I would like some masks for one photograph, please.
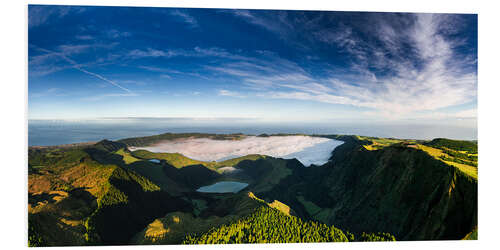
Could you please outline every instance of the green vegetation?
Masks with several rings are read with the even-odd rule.
[[[240,169],[253,180],[255,180],[250,183],[248,188],[254,192],[264,192],[271,189],[274,185],[278,184],[281,180],[292,174],[292,170],[286,166],[288,161],[277,158],[267,157],[252,161],[248,160],[242,161],[238,164],[238,169]]]
[[[477,172],[478,170],[477,159],[477,155],[471,155],[462,151],[457,151],[455,149],[462,149],[467,148],[465,149],[470,150],[465,152],[477,152],[477,144],[472,142],[464,141],[457,141],[460,142],[455,144],[453,140],[443,139],[436,139],[428,143],[420,144],[416,144],[416,148],[420,149],[426,152],[430,155],[437,159],[442,161],[449,165],[454,167],[476,180],[478,176]],[[454,150],[443,146],[444,145],[450,146],[455,148]],[[476,148],[471,148],[472,144],[476,146]],[[428,146],[430,145],[437,145],[435,146]]]
[[[114,153],[120,155],[123,157],[123,161],[127,164],[130,164],[134,162],[139,161],[140,160],[134,157],[128,152],[126,152],[124,148],[121,148]]]
[[[203,165],[207,167],[213,167],[213,164],[201,161],[194,160],[184,156],[178,153],[155,153],[145,150],[136,150],[131,152],[131,155],[136,158],[143,159],[152,159],[165,160],[169,164],[177,168],[180,168],[193,165]]]
[[[475,229],[464,237],[463,240],[478,240],[478,233],[477,226]]]
[[[134,237],[133,242],[139,244],[180,244],[188,234],[204,234],[212,228],[229,223],[252,213],[257,207],[267,204],[250,194],[240,193],[238,194],[199,194],[196,198],[191,201],[196,207],[193,213],[173,212],[168,214],[161,218],[158,218],[156,223],[152,223]]]
[[[37,166],[38,168],[48,166],[56,166],[62,168],[72,166],[76,163],[81,159],[87,155],[83,150],[79,149],[66,149],[62,148],[50,149],[39,149],[33,148],[28,150],[28,162],[30,166]]]
[[[28,231],[28,247],[37,247],[46,246],[47,244],[40,233],[38,222],[29,219],[31,218],[29,216]]]
[[[358,136],[331,136],[332,139],[342,139],[345,143],[335,148],[330,162],[320,167],[306,168],[289,168],[294,171],[270,189],[257,192],[250,188],[258,196],[266,200],[279,200],[291,207],[300,218],[316,220],[329,225],[334,224],[343,229],[358,233],[365,232],[389,232],[399,240],[462,239],[477,223],[477,180],[467,174],[462,170],[431,155],[440,154],[442,150],[422,145],[422,141],[394,143],[376,150],[366,150],[363,146],[371,143]],[[431,153],[425,152],[420,146],[428,148]]]
[[[363,232],[357,241],[396,241],[395,237],[392,235],[388,233],[380,233],[382,232],[374,233],[369,233]]]
[[[198,236],[187,236],[182,244],[216,244],[239,243],[285,243],[308,242],[348,242],[347,238],[340,229],[320,223],[309,221],[305,222],[294,216],[289,216],[276,209],[267,206],[263,206],[258,208],[255,212],[235,222],[212,229],[206,233]]]
[[[251,161],[256,161],[260,159],[265,159],[270,157],[262,155],[255,154],[252,154],[227,160],[220,162],[216,162],[214,166],[216,168],[229,167],[233,167],[237,165],[241,162],[246,160]]]
[[[245,137],[241,134],[227,135],[197,134],[166,134],[149,138],[133,138],[116,142],[104,140],[94,144],[58,147],[30,147],[28,153],[28,246],[64,246],[87,245],[231,243],[300,242],[373,241],[413,240],[454,239],[477,239],[477,143],[444,139],[429,141],[402,140],[359,136],[327,135],[314,135],[345,141],[332,152],[332,160],[322,166],[305,168],[298,160],[287,160],[259,155],[249,155],[221,162],[209,162],[197,161],[178,154],[153,153],[145,150],[130,152],[126,142],[139,144],[158,140],[182,138],[189,136],[234,140]],[[249,193],[217,194],[194,192],[198,187],[223,180],[247,182]],[[221,174],[221,167],[233,167],[240,170],[230,174]],[[152,163],[148,159],[159,159],[160,163]]]
[[[318,206],[314,203],[305,199],[303,196],[298,196],[297,199],[305,209],[308,214],[309,215],[313,218],[317,220],[325,222],[328,221],[328,216],[332,213],[331,209],[327,208],[322,208]]]
[[[165,133],[163,134],[143,137],[129,138],[120,140],[117,142],[126,144],[128,146],[133,146],[137,147],[146,146],[162,141],[167,140],[172,140],[188,138],[208,138],[216,140],[239,140],[245,138],[245,135],[240,133],[232,134],[219,134],[197,133]]]
[[[79,148],[50,148],[32,151],[38,161],[50,164],[31,172],[28,178],[29,206],[29,244],[35,246],[47,246],[109,244],[126,244],[134,233],[144,228],[151,219],[172,211],[190,211],[189,204],[181,199],[170,196],[147,178],[109,163],[123,164],[122,156],[115,154],[115,150],[124,154],[128,153],[112,142],[97,143],[95,147]]]
[[[469,141],[453,140],[441,138],[437,138],[427,143],[425,143],[425,145],[430,146],[437,148],[444,149],[449,149],[457,151],[464,151],[470,154],[477,154],[478,150],[477,149],[477,141]]]
[[[213,170],[218,169],[224,167],[233,167],[237,165],[241,162],[247,160],[254,161],[260,159],[266,158],[268,156],[253,154],[240,157],[234,158],[219,162],[211,161],[213,162],[200,161],[191,159],[181,154],[177,153],[155,153],[145,150],[136,150],[131,152],[131,156],[135,158],[142,159],[152,159],[165,160],[169,164],[177,168],[182,168],[187,166],[198,165],[202,165],[208,168]]]

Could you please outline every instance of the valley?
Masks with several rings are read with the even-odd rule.
[[[94,143],[44,147],[30,147],[28,153],[28,217],[30,246],[128,245],[145,244],[257,243],[272,242],[315,242],[405,240],[444,240],[477,239],[477,142],[436,139],[427,141],[369,137],[350,135],[260,135],[260,138],[305,137],[309,140],[331,140],[341,142],[331,146],[327,160],[321,164],[306,165],[294,157],[284,158],[261,154],[246,154],[218,161],[194,159],[177,152],[150,152],[146,147],[160,143],[196,139],[234,142],[249,139],[247,134],[175,134],[167,133],[154,136],[131,138],[114,141],[104,140]]]

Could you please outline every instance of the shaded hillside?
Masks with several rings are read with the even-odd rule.
[[[287,243],[310,242],[346,242],[349,240],[342,231],[332,226],[327,226],[326,224],[309,221],[306,222],[294,216],[287,215],[276,209],[268,206],[261,206],[252,213],[237,221],[214,228],[204,234],[197,236],[188,236],[183,242],[183,244],[217,244],[240,243]]]
[[[132,152],[128,150],[126,143],[104,140],[92,145],[69,147],[30,147],[28,160],[29,244],[35,246],[151,244],[205,243],[210,242],[228,243],[245,242],[293,242],[394,240],[394,236],[399,240],[477,239],[477,164],[477,153],[472,147],[461,151],[463,143],[440,139],[429,142],[356,136],[320,135],[324,137],[345,141],[332,152],[329,162],[321,166],[304,167],[296,158],[288,160],[260,155],[249,155],[221,162],[206,162],[193,160],[179,154],[153,153],[144,150]],[[195,189],[221,181],[236,181],[249,183],[240,193],[198,193]],[[301,234],[290,232],[291,228],[300,228]],[[213,235],[226,235],[218,238]]]
[[[336,148],[331,161],[323,166],[304,169],[298,168],[293,175],[286,178],[271,190],[256,195],[269,199],[279,199],[288,204],[302,216],[338,226],[343,229],[358,233],[363,231],[388,232],[395,235],[397,239],[406,240],[461,239],[477,226],[477,180],[465,174],[460,170],[434,158],[424,151],[400,144],[396,144],[377,150],[368,150],[363,147],[363,142],[353,139]]]
[[[257,198],[252,192],[235,194],[199,195],[194,201],[206,203],[203,210],[198,216],[191,213],[174,212],[155,220],[133,238],[133,243],[146,244],[203,244],[252,243],[303,242],[335,242],[358,241],[382,241],[395,240],[394,236],[387,233],[363,233],[356,236],[348,232],[345,233],[333,226],[329,226],[323,223],[311,221],[305,221],[291,214],[288,206],[278,201],[269,203]]]
[[[90,150],[86,148],[82,150],[78,149],[60,152],[55,163],[48,159],[54,157],[52,152],[37,153],[38,162],[49,163],[38,168],[36,172],[30,173],[28,179],[28,190],[29,212],[28,216],[30,245],[37,246],[88,245],[128,244],[129,239],[148,224],[153,219],[172,211],[192,211],[191,205],[183,200],[172,196],[147,179],[132,172],[115,165],[101,163],[95,160],[94,155],[99,159],[107,155],[100,149],[96,147]]]
[[[201,234],[205,233],[211,229],[227,223],[230,223],[250,214],[257,208],[265,204],[252,198],[245,193],[233,194],[206,194],[198,193],[190,195],[190,201],[196,206],[198,211],[194,213],[178,212],[173,212],[155,220],[134,237],[132,242],[139,244],[181,244],[187,235]]]

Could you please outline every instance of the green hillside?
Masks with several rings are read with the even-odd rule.
[[[326,224],[309,221],[305,222],[294,216],[287,215],[276,209],[266,206],[261,206],[253,213],[235,222],[212,229],[206,233],[198,236],[188,236],[183,242],[183,244],[216,244],[239,243],[286,243],[309,242],[347,242],[348,240],[344,233],[340,230],[332,226],[327,226]]]
[[[147,139],[127,139],[116,142],[104,140],[97,143],[46,147],[29,147],[28,154],[28,232],[30,246],[120,245],[129,244],[165,244],[290,242],[417,240],[444,240],[477,239],[477,143],[444,139],[424,141],[338,135],[313,135],[345,141],[332,152],[331,160],[322,166],[305,167],[296,159],[288,160],[260,155],[249,155],[221,162],[204,162],[191,159],[180,154],[154,153],[145,150],[129,151],[126,147],[166,138],[175,138],[216,136],[220,139],[239,139],[245,135],[165,134]],[[213,184],[220,181],[235,181],[247,183],[247,187],[238,193],[201,193],[195,191],[200,187]],[[223,172],[222,167],[231,167],[239,171]],[[159,163],[148,160],[157,159]]]
[[[145,150],[136,150],[129,153],[129,155],[135,158],[142,159],[152,159],[165,160],[169,164],[177,168],[182,168],[187,166],[196,165],[202,165],[208,168],[213,169],[218,169],[224,167],[233,167],[242,161],[247,160],[253,161],[258,159],[265,158],[267,156],[253,154],[240,157],[234,158],[219,162],[211,161],[210,162],[204,161],[200,161],[191,159],[181,154],[177,153],[155,153]]]
[[[318,220],[324,223],[339,225],[344,229],[359,234],[366,231],[391,233],[398,239],[406,240],[419,239],[461,239],[477,225],[477,180],[459,169],[433,157],[423,150],[413,147],[409,144],[394,143],[375,150],[365,149],[366,141],[362,139],[352,138],[333,151],[332,161],[321,167],[311,168],[295,168],[294,172],[268,191],[255,193],[265,199],[277,199],[291,206],[300,217]]]
[[[119,140],[118,142],[126,144],[128,146],[134,146],[139,147],[144,146],[148,146],[160,141],[181,139],[190,138],[207,138],[217,140],[239,140],[245,138],[245,135],[240,133],[232,134],[220,134],[198,133],[165,133],[163,134],[150,136],[130,138]]]
[[[470,154],[477,154],[477,141],[469,141],[453,140],[442,138],[438,138],[426,143],[425,144],[425,145],[443,149],[446,148],[457,151],[464,151]]]
[[[38,169],[36,173],[31,173],[28,178],[29,225],[30,239],[29,245],[56,246],[64,245],[125,244],[139,230],[146,226],[149,220],[174,210],[192,211],[190,205],[182,199],[174,197],[166,192],[161,191],[159,187],[144,177],[115,165],[103,164],[93,159],[94,155],[81,149],[75,149],[60,153],[56,162]],[[55,152],[36,152],[38,162],[49,163]],[[99,160],[104,153],[97,147],[88,152],[98,152]]]

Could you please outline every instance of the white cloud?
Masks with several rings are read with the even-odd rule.
[[[243,82],[258,91],[257,95],[263,97],[304,100],[347,105],[373,109],[380,115],[395,119],[410,116],[416,112],[431,111],[472,102],[477,98],[477,76],[475,71],[467,70],[476,58],[460,59],[453,50],[460,42],[444,36],[446,32],[452,32],[457,24],[456,20],[450,22],[449,15],[416,14],[413,22],[408,22],[409,28],[397,31],[390,25],[383,21],[374,22],[378,28],[373,32],[383,46],[375,46],[355,35],[350,27],[343,25],[339,30],[324,30],[315,34],[319,41],[339,46],[354,56],[350,70],[346,72],[333,71],[328,75],[321,77],[313,77],[293,62],[281,64],[287,60],[274,58],[265,62],[254,60],[255,67],[240,67],[235,63],[224,65],[213,70],[242,78]],[[377,75],[373,68],[377,69],[390,70],[389,74]],[[402,44],[413,47],[413,54],[401,48]],[[237,14],[249,18],[255,18],[249,11]],[[292,67],[281,67],[287,65]]]
[[[183,22],[188,23],[190,27],[194,28],[198,27],[198,23],[196,19],[192,16],[187,13],[187,12],[177,9],[169,13],[173,16],[179,17]]]
[[[86,10],[84,7],[72,6],[28,6],[28,24],[29,28],[32,28],[46,24],[50,19],[55,18],[62,18],[66,16],[71,13],[76,14],[83,12]]]
[[[223,90],[219,90],[218,93],[219,96],[225,96],[234,97],[242,98],[246,97],[238,92],[226,90],[222,89]]]
[[[128,55],[129,57],[134,58],[154,57],[169,57],[178,56],[179,54],[178,52],[171,50],[165,50],[167,51],[149,48],[145,50],[135,49],[129,52]]]
[[[327,162],[334,148],[342,144],[344,142],[323,138],[304,136],[285,136],[257,137],[251,136],[241,140],[215,140],[202,138],[194,139],[187,139],[171,141],[166,141],[147,147],[129,148],[132,150],[144,149],[153,152],[159,152],[180,153],[190,158],[205,161],[219,161],[234,158],[251,154],[259,154],[288,159],[296,158],[306,166],[313,164],[321,165]]]

